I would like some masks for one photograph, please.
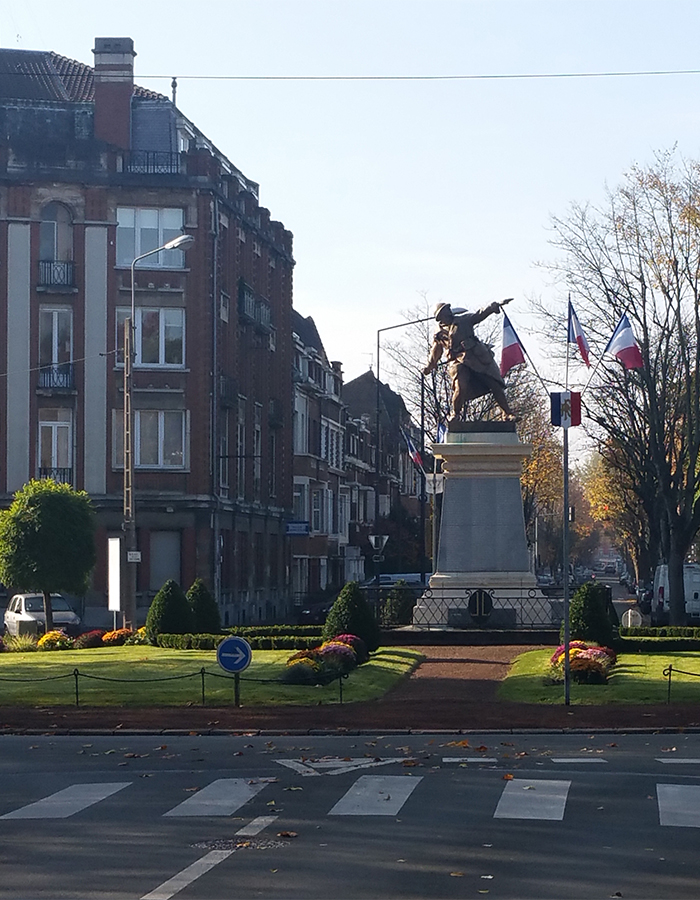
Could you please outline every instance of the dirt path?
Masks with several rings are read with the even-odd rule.
[[[46,709],[0,707],[0,730],[16,731],[129,730],[176,730],[197,732],[223,730],[245,731],[372,730],[408,730],[567,729],[700,728],[700,705],[571,707],[508,703],[496,699],[498,684],[506,675],[511,661],[519,654],[534,647],[518,646],[457,647],[430,646],[417,649],[427,658],[412,675],[379,701],[311,707],[188,708],[128,709],[54,707]]]

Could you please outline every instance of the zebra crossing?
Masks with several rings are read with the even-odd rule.
[[[571,808],[570,797],[572,780],[543,776],[531,777],[524,773],[505,780],[497,773],[490,783],[490,804],[482,810],[483,814],[498,820],[561,822],[576,816],[576,810]],[[328,817],[393,817],[410,814],[413,809],[420,816],[425,814],[426,793],[415,803],[415,796],[425,784],[426,777],[416,774],[382,774],[358,775],[349,787],[334,793],[339,794],[325,812]],[[75,783],[0,815],[0,836],[4,820],[46,820],[78,817],[87,810],[100,804],[107,805],[115,795],[129,795],[131,801],[137,802],[139,784],[135,781]],[[264,791],[279,783],[277,778],[216,778],[166,811],[155,814],[166,819],[229,817],[239,814]],[[654,799],[639,788],[637,800],[656,799],[659,826],[700,828],[700,786],[686,783],[657,783]],[[254,836],[274,825],[280,817],[272,802],[274,814],[254,816],[235,833],[241,836]],[[297,815],[304,815],[303,804],[294,810]]]

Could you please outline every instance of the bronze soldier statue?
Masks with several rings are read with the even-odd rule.
[[[452,380],[452,409],[450,421],[460,418],[466,404],[473,399],[491,393],[503,412],[503,418],[507,421],[516,421],[516,417],[507,400],[505,393],[505,384],[491,348],[475,336],[474,326],[499,310],[514,298],[509,298],[501,302],[495,302],[473,313],[454,313],[449,303],[439,303],[434,314],[440,329],[435,333],[428,364],[423,370],[425,376],[435,369],[443,354],[446,353],[449,374]]]

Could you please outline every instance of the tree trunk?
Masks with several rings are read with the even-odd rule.
[[[669,624],[673,626],[682,626],[686,624],[684,586],[684,571],[685,547],[679,547],[672,537],[670,544],[670,550],[668,558]]]
[[[43,598],[45,617],[45,628],[46,632],[52,631],[54,628],[52,607],[51,606],[50,592],[43,591]]]

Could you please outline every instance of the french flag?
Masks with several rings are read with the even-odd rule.
[[[551,411],[551,424],[557,426],[565,428],[581,425],[581,392],[563,391],[565,392],[550,393]]]
[[[407,432],[404,429],[400,429],[406,443],[410,457],[417,468],[422,472],[424,471],[423,462],[420,454],[418,450],[415,446]]]
[[[642,356],[627,315],[623,314],[608,344],[605,349],[604,353],[610,353],[615,356],[621,361],[625,369],[643,368],[644,364]]]
[[[569,299],[568,308],[568,343],[575,343],[577,344],[583,360],[586,366],[590,368],[589,351],[589,345],[572,304]]]
[[[524,349],[508,317],[504,311],[503,332],[500,371],[502,378],[512,368],[517,365],[525,362],[525,358]]]

